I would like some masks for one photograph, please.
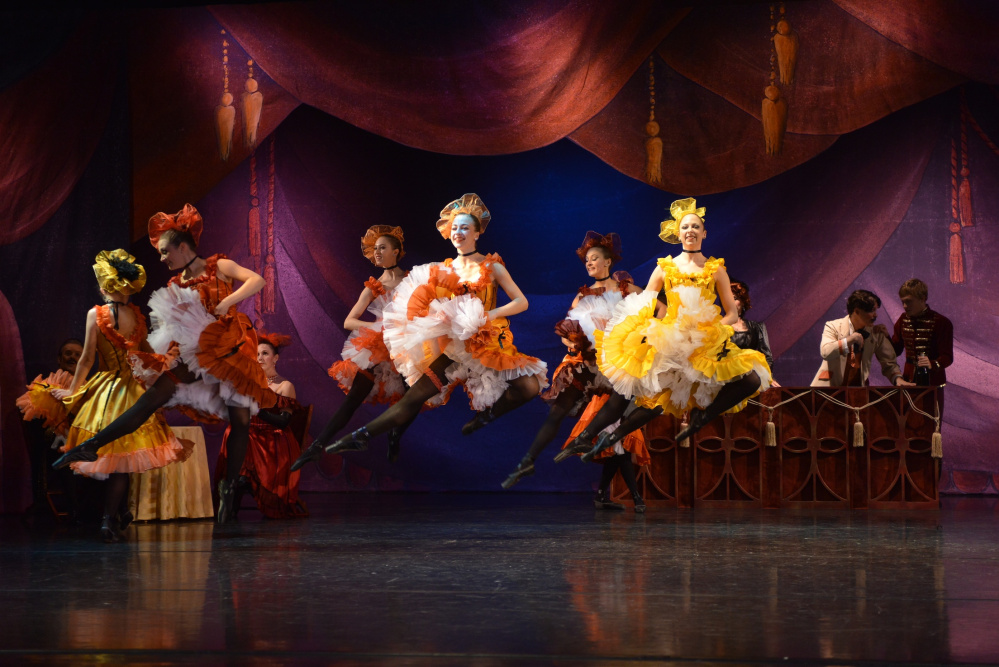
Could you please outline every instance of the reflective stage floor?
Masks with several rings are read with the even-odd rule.
[[[132,525],[124,542],[107,546],[97,539],[95,526],[30,525],[18,517],[0,517],[0,664],[466,665],[617,664],[918,664],[999,662],[999,507],[995,498],[946,499],[940,512],[655,510],[645,515],[593,510],[586,495],[470,494],[306,494],[311,519],[273,522],[245,509],[237,525],[218,530],[208,521]]]

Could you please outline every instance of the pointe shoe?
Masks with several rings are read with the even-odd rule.
[[[707,417],[705,411],[694,408],[690,413],[687,426],[678,433],[676,437],[676,442],[679,443],[686,439],[690,438],[703,427],[710,423],[711,419]]]
[[[610,498],[609,490],[598,490],[594,497],[594,508],[599,509],[621,511],[626,509],[624,505],[619,503],[613,502]]]
[[[324,453],[324,445],[318,440],[314,440],[307,449],[303,451],[290,467],[290,472],[298,471],[311,461],[319,461]]]
[[[361,427],[350,434],[342,438],[325,448],[326,453],[338,453],[348,451],[364,451],[368,449],[368,442],[371,437],[366,427]]]
[[[117,522],[114,518],[107,514],[104,514],[102,520],[102,524],[100,530],[100,535],[105,543],[113,543],[119,541],[119,536],[117,530]]]
[[[402,429],[397,427],[391,429],[388,434],[388,448],[387,457],[389,462],[394,463],[398,460],[400,449],[402,433],[403,433]]]
[[[614,446],[615,442],[611,442],[611,435],[606,432],[601,432],[597,438],[596,443],[592,448],[581,456],[581,460],[584,462],[590,462],[596,455],[605,450]]]
[[[514,471],[510,474],[506,480],[501,483],[501,487],[506,490],[508,490],[524,477],[533,475],[535,470],[534,462],[530,460],[522,460]]]
[[[473,419],[466,423],[461,429],[462,435],[467,436],[485,426],[494,420],[491,408],[477,412]]]
[[[559,462],[563,461],[572,456],[582,454],[588,451],[591,447],[592,438],[584,431],[572,441],[569,445],[564,448],[555,456],[554,461]]]
[[[234,514],[236,482],[223,479],[218,484],[219,505],[216,520],[218,524],[225,524],[234,520]]]
[[[644,514],[646,510],[646,506],[644,500],[640,494],[636,493],[632,495],[634,503],[634,510],[636,514]]]
[[[70,465],[71,463],[79,461],[84,462],[91,462],[97,460],[97,450],[101,447],[92,438],[67,451],[52,464],[53,469],[60,469]]]

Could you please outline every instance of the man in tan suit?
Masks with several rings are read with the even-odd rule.
[[[877,296],[868,290],[857,290],[849,296],[847,303],[848,315],[843,318],[826,322],[819,351],[824,360],[810,385],[815,387],[828,386],[868,386],[872,355],[878,358],[883,375],[895,386],[916,386],[903,379],[889,333],[885,325],[874,325],[881,302]]]

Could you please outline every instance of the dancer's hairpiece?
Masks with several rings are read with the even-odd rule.
[[[695,198],[687,198],[674,201],[671,205],[670,210],[671,219],[662,221],[661,226],[660,238],[667,243],[676,244],[682,243],[679,237],[679,226],[682,219],[689,214],[696,214],[703,222],[706,211],[706,207],[697,208]]]
[[[581,247],[576,250],[577,254],[582,261],[585,261],[587,253],[594,247],[600,247],[605,249],[609,253],[612,264],[621,260],[621,241],[619,235],[612,232],[606,235],[601,235],[594,231],[588,231],[585,236]]]
[[[450,229],[453,219],[460,214],[467,214],[473,216],[479,223],[479,232],[484,233],[491,218],[491,214],[477,194],[467,193],[460,198],[451,202],[441,211],[439,219],[436,224],[437,228],[444,238],[450,238]]]
[[[148,233],[151,244],[157,248],[160,237],[168,231],[173,230],[189,233],[197,246],[203,230],[203,219],[200,213],[191,204],[185,204],[181,210],[174,214],[159,212],[153,215],[148,222]]]
[[[291,336],[277,333],[265,333],[261,331],[257,334],[258,342],[267,342],[275,351],[277,353],[292,342]]]
[[[399,247],[398,259],[400,259],[406,254],[403,248],[404,240],[403,230],[399,226],[379,225],[375,225],[370,227],[361,239],[361,248],[363,256],[373,263],[374,247],[380,237],[386,236],[394,238],[398,241]]]
[[[146,273],[144,267],[136,262],[136,258],[121,248],[111,251],[102,251],[96,256],[93,269],[99,285],[101,289],[110,294],[116,293],[129,296],[141,291],[146,282]]]

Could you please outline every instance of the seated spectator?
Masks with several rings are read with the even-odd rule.
[[[820,355],[824,358],[810,386],[868,386],[872,356],[876,356],[881,366],[881,373],[895,386],[916,386],[903,378],[896,359],[896,354],[886,327],[882,325],[874,325],[881,302],[878,296],[867,290],[855,290],[847,300],[847,317],[826,322],[820,346]]]

